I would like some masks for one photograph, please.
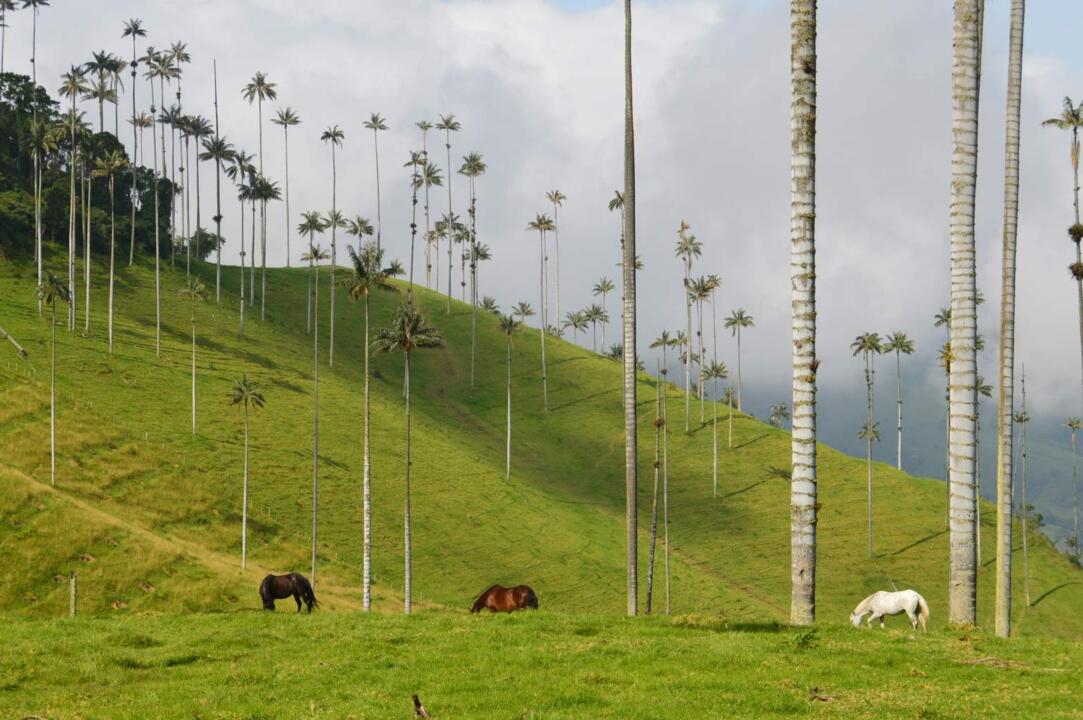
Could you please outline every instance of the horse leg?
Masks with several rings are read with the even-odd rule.
[[[300,613],[302,609],[302,602],[300,594],[295,592],[293,596],[297,606],[297,613]]]

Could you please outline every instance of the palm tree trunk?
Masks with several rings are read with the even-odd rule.
[[[792,459],[791,504],[791,602],[790,623],[797,625],[811,625],[815,617],[816,531],[817,509],[816,386],[817,359],[815,351],[816,329],[815,294],[815,134],[817,101],[816,66],[817,9],[815,0],[791,0],[791,70],[792,84],[791,107],[791,245],[793,372],[791,453]]]
[[[656,384],[655,446],[653,463],[654,475],[652,499],[652,519],[650,535],[646,590],[645,599],[645,614],[651,614],[652,605],[653,580],[658,523],[658,507],[660,460],[660,436],[662,428],[660,405],[660,391],[662,380],[659,372],[659,378]]]
[[[1027,502],[1026,485],[1028,468],[1027,457],[1028,450],[1027,437],[1027,422],[1022,422],[1022,466],[1021,489],[1021,504],[1023,551],[1024,584],[1026,607],[1031,607],[1028,547],[1027,520],[1029,513]],[[1025,371],[1025,365],[1022,369],[1021,394],[1021,412],[1026,415]]]
[[[311,566],[312,584],[315,588],[316,578],[317,554],[318,504],[318,449],[319,445],[318,400],[319,367],[318,358],[318,332],[313,333],[314,362],[313,366],[314,370],[313,441],[313,496]],[[318,326],[318,259],[314,269],[314,285],[315,289],[314,298],[314,324]]]
[[[452,179],[453,175],[450,157],[450,130],[445,130],[447,155],[447,178],[448,212],[447,239],[448,275],[447,279],[448,287],[446,313],[451,314],[452,287],[453,257],[453,239],[454,235],[452,217]]]
[[[216,226],[216,289],[215,298],[216,302],[220,302],[221,271],[221,247],[222,243],[221,232],[221,222],[222,218],[221,207],[221,155],[215,157],[216,169],[216,211],[214,219]],[[217,83],[216,59],[213,64],[214,99],[215,121],[215,140],[220,142]],[[164,126],[162,130],[163,176],[165,173],[165,159]]]
[[[171,211],[170,226],[170,236],[171,266],[175,266],[175,254],[177,235],[176,218],[177,214],[176,201],[177,196],[176,173],[176,151],[177,143],[175,126],[171,125],[170,167],[171,200],[170,207]],[[241,245],[243,251],[243,240],[244,236],[242,231],[241,238]]]
[[[244,330],[245,289],[245,269],[244,232],[244,201],[241,199],[240,204],[241,233],[240,231],[240,332],[243,336]]]
[[[555,231],[554,235],[555,247],[556,287],[556,315],[558,332],[558,336],[562,336],[562,331],[560,327],[561,312],[560,311],[560,284],[559,261],[559,215],[558,206],[554,201],[554,219]]]
[[[477,266],[476,215],[475,181],[472,175],[469,179],[470,191],[470,241],[471,303],[472,307],[471,328],[471,388],[477,388],[477,375],[476,371],[477,361]]]
[[[544,410],[548,412],[548,398],[546,352],[546,299],[547,293],[545,267],[545,261],[546,257],[544,231],[539,231],[541,259],[540,267],[541,317],[541,334],[540,332],[543,399]]]
[[[404,555],[405,568],[404,581],[404,614],[410,614],[411,610],[412,591],[411,536],[410,477],[411,461],[411,407],[409,378],[410,374],[410,352],[405,352],[405,452],[406,456],[405,469],[404,537],[405,548]]]
[[[713,497],[717,499],[718,485],[718,439],[717,424],[718,420],[717,405],[717,380],[714,380],[712,389],[713,395],[712,401],[713,407],[712,441],[713,449],[712,471],[713,481]]]
[[[866,351],[865,356],[865,374],[867,393],[867,420],[865,432],[866,438],[867,484],[867,520],[868,542],[868,558],[873,559],[873,532],[872,509],[872,452],[873,430],[873,393],[872,356],[870,352]]]
[[[154,166],[151,185],[154,198],[154,243],[155,289],[156,323],[156,335],[155,348],[156,356],[160,356],[161,324],[160,251],[160,235],[158,178],[157,161],[157,140],[152,127],[152,150]],[[154,103],[153,94],[153,82],[150,83],[152,108]]]
[[[111,223],[110,244],[109,273],[108,323],[108,335],[109,353],[112,354],[113,348],[114,286],[115,260],[115,188],[114,175],[110,174],[109,179],[110,201],[110,219]]]
[[[288,159],[289,155],[288,148],[288,125],[284,124],[285,166],[285,181],[286,227],[287,257],[287,268],[291,267],[291,251],[290,246],[291,234],[290,217],[291,219],[290,206],[289,173],[289,164]]]
[[[698,384],[698,388],[701,410],[701,426],[705,421],[705,379],[704,372],[706,355],[703,331],[703,305],[702,300],[697,300],[697,316],[700,358],[699,369],[697,374]]]
[[[902,434],[903,430],[902,419],[902,409],[903,403],[901,395],[901,362],[899,350],[896,348],[897,376],[897,469],[901,470],[902,444]]]
[[[136,206],[138,196],[137,185],[137,161],[139,144],[136,122],[137,111],[136,109],[137,69],[136,37],[133,33],[132,38],[133,51],[131,67],[132,89],[132,116],[133,150],[131,156],[131,203],[130,236],[129,268],[134,262]],[[35,27],[36,25],[36,9],[35,11]]]
[[[195,300],[193,298],[193,303],[191,320],[192,328],[192,361],[191,365],[192,375],[191,393],[192,407],[192,434],[194,435],[196,431],[196,327],[194,309]]]
[[[512,410],[511,406],[512,402],[511,392],[512,388],[512,360],[511,356],[512,346],[510,334],[507,339],[507,391],[506,424],[506,480],[510,481],[510,471],[512,448],[512,418],[511,414]]]
[[[76,156],[77,152],[75,130],[75,97],[73,94],[70,119],[72,124],[71,129],[71,154],[69,158],[70,170],[69,219],[68,250],[68,289],[71,301],[68,305],[68,332],[74,331],[75,293],[75,286],[76,222],[76,203],[75,199],[76,183],[75,179],[76,167]]]
[[[335,324],[335,268],[337,261],[337,225],[332,223],[331,232],[331,256],[330,279],[330,302],[329,319],[330,323],[329,340],[329,367],[333,367],[334,332]],[[337,217],[337,171],[334,141],[331,142],[333,174],[332,193],[332,215]]]
[[[975,489],[975,463],[976,311],[974,212],[977,165],[978,97],[980,79],[981,31],[984,0],[956,0],[954,16],[953,115],[953,145],[950,219],[951,251],[951,311],[950,438],[950,517],[949,622],[956,625],[974,625],[976,618]]]
[[[668,382],[662,385],[662,419],[663,423],[662,446],[662,459],[663,487],[662,494],[663,516],[665,591],[665,614],[669,616],[671,599],[670,584],[670,548],[669,535],[668,492],[668,436],[669,432],[668,419]],[[665,348],[663,348],[663,364],[666,365]]]
[[[728,449],[733,449],[733,406],[734,402],[732,381],[728,381],[729,397],[727,404],[728,422],[728,428],[727,435]]]
[[[369,298],[367,292],[364,299],[364,375],[364,437],[363,462],[363,608],[367,613],[371,608],[371,527],[372,519],[371,496],[371,450],[370,427],[370,375],[369,360],[370,356],[369,341]]]
[[[623,390],[625,453],[627,614],[634,617],[637,613],[638,595],[637,574],[638,570],[637,489],[637,460],[636,307],[635,166],[632,69],[632,25],[631,0],[625,0],[625,64],[624,206],[625,210],[623,260]]]
[[[692,392],[691,368],[692,360],[692,304],[690,291],[691,287],[691,255],[687,255],[685,259],[685,269],[684,288],[686,303],[686,315],[687,319],[686,334],[687,349],[684,356],[685,366],[685,433],[690,432],[690,407]]]
[[[1074,555],[1078,558],[1080,555],[1080,546],[1078,491],[1077,454],[1077,439],[1076,430],[1072,429],[1072,437],[1073,477],[1074,521]]]
[[[256,248],[256,201],[254,198],[250,200],[250,209],[251,213],[250,222],[251,227],[250,234],[250,247],[251,249],[249,265],[249,307],[254,308],[255,284]]]
[[[56,483],[56,401],[55,378],[56,356],[56,317],[54,300],[51,304],[51,347],[50,390],[50,457],[51,485],[55,487]]]
[[[382,249],[382,212],[380,182],[379,162],[378,145],[378,132],[374,127],[374,141],[375,161],[377,200],[377,249]]]
[[[249,436],[249,427],[247,401],[246,399],[244,407],[244,448],[243,471],[242,514],[242,572],[246,570],[247,542],[247,520],[248,498]]]

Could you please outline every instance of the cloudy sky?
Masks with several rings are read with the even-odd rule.
[[[622,4],[612,0],[191,0],[54,0],[39,18],[39,77],[52,88],[63,70],[99,49],[131,53],[120,35],[124,18],[142,17],[155,47],[186,41],[193,59],[184,76],[185,111],[212,116],[211,67],[218,61],[223,135],[252,153],[257,149],[257,111],[241,99],[241,88],[257,69],[268,73],[280,96],[264,113],[289,105],[303,118],[290,137],[293,211],[330,208],[330,153],[318,135],[334,123],[347,133],[339,159],[339,206],[349,215],[376,216],[372,135],[360,126],[372,111],[386,115],[391,129],[381,135],[384,237],[396,256],[408,248],[408,175],[401,165],[421,141],[414,122],[454,112],[463,127],[452,139],[453,167],[467,151],[483,152],[490,171],[479,183],[479,234],[496,258],[483,267],[482,289],[505,305],[536,298],[537,240],[523,229],[536,212],[549,210],[543,193],[557,187],[569,197],[561,214],[561,313],[591,303],[590,286],[602,276],[617,277],[619,219],[605,206],[622,179]],[[682,315],[681,268],[673,253],[678,223],[685,219],[705,246],[695,272],[721,275],[720,314],[742,306],[757,319],[746,339],[746,377],[761,416],[770,402],[786,399],[789,367],[789,94],[788,3],[778,0],[658,0],[634,3],[639,221],[641,339],[648,341],[664,328],[676,329]],[[908,396],[939,399],[943,380],[934,355],[944,336],[930,321],[948,299],[948,210],[951,104],[951,3],[943,0],[821,0],[818,217],[820,351],[825,402],[861,392],[860,364],[848,354],[849,340],[864,330],[904,330],[917,340],[919,353],[907,362]],[[1040,126],[1068,94],[1083,98],[1083,2],[1044,0],[1028,6],[1024,77],[1017,356],[1028,364],[1030,404],[1050,419],[1080,413],[1075,293],[1066,268],[1073,254],[1065,232],[1071,212],[1068,136]],[[996,347],[1009,0],[989,0],[986,17],[978,207],[979,283],[986,297],[981,327],[991,349]],[[29,16],[21,11],[9,19],[7,69],[28,68]],[[265,169],[274,179],[283,179],[282,130],[265,126]],[[285,263],[284,206],[270,213],[270,262]],[[238,214],[232,202],[225,208],[228,261],[236,263]],[[466,183],[454,178],[454,203],[462,210]],[[985,377],[994,378],[995,351],[982,358]],[[719,353],[733,366],[734,345],[728,336]],[[846,438],[862,420],[845,417]],[[888,387],[881,403],[890,416]]]

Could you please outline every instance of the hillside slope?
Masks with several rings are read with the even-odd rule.
[[[238,334],[238,268],[223,268],[222,300],[197,306],[199,426],[191,433],[189,304],[178,296],[185,271],[164,266],[162,278],[162,354],[155,358],[153,272],[146,262],[120,271],[117,284],[117,342],[111,357],[105,339],[105,271],[95,265],[90,336],[58,330],[58,460],[56,489],[49,489],[48,322],[37,317],[30,264],[0,260],[0,321],[32,354],[22,361],[6,345],[0,353],[0,514],[0,608],[23,615],[59,615],[67,606],[66,572],[80,569],[82,608],[94,612],[257,607],[256,584],[264,571],[308,570],[312,493],[312,337],[306,334],[304,270],[268,270],[267,321],[249,307],[245,336]],[[456,302],[447,316],[441,296],[423,290],[417,294],[429,320],[444,331],[448,348],[416,354],[411,385],[415,402],[413,475],[414,595],[420,605],[466,608],[475,594],[492,582],[529,582],[553,610],[620,612],[623,606],[623,455],[619,366],[566,342],[548,342],[551,412],[542,413],[537,330],[526,330],[514,340],[514,450],[511,482],[504,481],[504,340],[492,315],[479,316],[479,388],[469,389],[470,309]],[[720,425],[720,497],[712,499],[710,424],[683,434],[683,397],[670,387],[672,609],[741,619],[786,620],[789,586],[788,433],[737,415],[731,451]],[[864,462],[822,447],[818,606],[820,619],[838,622],[863,595],[894,583],[919,589],[931,602],[934,626],[946,618],[946,542],[943,483],[912,478],[878,463],[875,469],[875,559],[866,559]],[[327,269],[321,276],[319,591],[329,609],[359,607],[361,544],[361,312],[338,293],[334,368],[327,365]],[[373,363],[374,565],[377,609],[396,611],[402,582],[403,420],[401,356],[382,356]],[[1022,582],[1017,584],[1018,631],[1083,638],[1083,574],[1036,535],[1030,536],[1033,608],[1024,609]],[[242,418],[228,403],[231,383],[245,373],[263,387],[268,406],[251,417],[250,568],[239,572]],[[652,485],[654,382],[641,380],[641,591],[645,589]],[[986,506],[979,618],[988,625],[992,609],[993,509]],[[385,325],[404,294],[384,292],[373,299],[373,328]],[[655,576],[655,608],[663,606],[661,561]],[[197,267],[213,296],[214,266]]]

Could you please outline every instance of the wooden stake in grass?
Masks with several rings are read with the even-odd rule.
[[[70,586],[69,613],[71,618],[75,618],[77,613],[77,573],[73,570],[70,574]]]

